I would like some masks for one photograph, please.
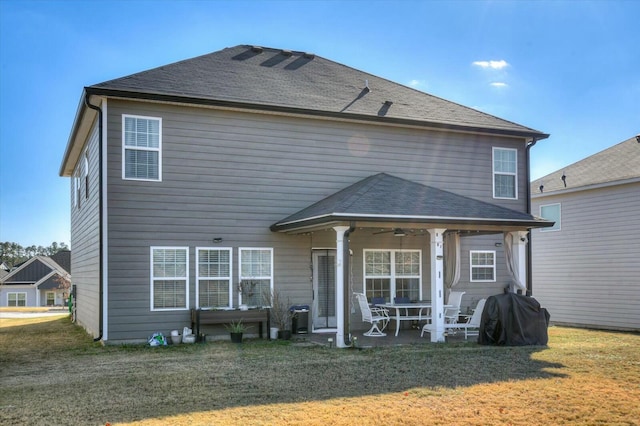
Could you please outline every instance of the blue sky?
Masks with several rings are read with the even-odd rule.
[[[53,241],[69,243],[69,179],[57,176],[83,87],[242,43],[313,52],[321,56],[550,134],[550,138],[540,142],[532,149],[532,177],[538,178],[640,133],[640,1],[348,1],[25,1],[1,0],[0,5],[0,241],[13,241],[24,245],[48,245]]]

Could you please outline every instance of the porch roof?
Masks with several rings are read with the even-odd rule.
[[[553,226],[553,222],[521,212],[435,188],[383,173],[379,173],[364,179],[297,212],[272,225],[270,229],[276,232],[288,232],[295,233],[353,222],[367,222],[374,226],[379,223],[389,226],[393,223],[427,227],[431,226],[480,231],[521,230],[532,228]]]

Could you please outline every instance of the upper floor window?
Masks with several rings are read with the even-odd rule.
[[[196,253],[197,260],[196,301],[197,307],[211,308],[232,307],[232,283],[231,279],[232,261],[231,248],[197,248]]]
[[[373,298],[383,298],[388,302],[392,302],[398,297],[410,300],[418,300],[422,297],[420,293],[421,273],[421,251],[417,250],[364,250],[364,272],[365,292],[369,301]]]
[[[472,282],[496,282],[496,260],[495,251],[470,251],[470,277]]]
[[[260,306],[267,305],[273,288],[273,248],[239,248],[239,303],[251,306]]]
[[[169,310],[188,309],[188,286],[189,278],[188,247],[151,247],[151,310]]]
[[[513,199],[517,199],[517,149],[497,148],[493,147],[493,194],[494,198]]]
[[[87,200],[89,197],[89,159],[88,150],[85,150],[84,157],[84,171],[83,169],[84,175],[85,197]]]
[[[141,180],[160,181],[162,165],[161,152],[162,139],[161,132],[162,125],[161,118],[145,117],[139,116],[123,115],[123,179]]]
[[[540,216],[545,219],[556,222],[552,227],[545,228],[541,228],[541,232],[552,231],[557,231],[561,229],[561,205],[558,203],[554,204],[546,205],[540,205]]]

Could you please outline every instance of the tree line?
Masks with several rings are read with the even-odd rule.
[[[23,262],[36,255],[51,256],[63,250],[69,250],[69,247],[63,242],[54,242],[49,246],[45,247],[32,245],[33,246],[24,247],[17,243],[13,242],[0,242],[0,263],[5,263],[10,268]]]

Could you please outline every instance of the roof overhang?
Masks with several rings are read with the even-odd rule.
[[[82,93],[71,130],[71,131],[59,171],[59,175],[63,177],[68,177],[72,175],[78,160],[81,155],[86,140],[96,119],[97,113],[96,111],[87,107],[85,101],[88,93],[85,87]]]

